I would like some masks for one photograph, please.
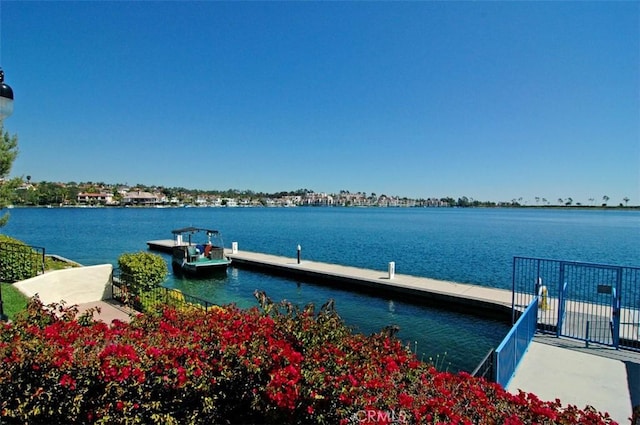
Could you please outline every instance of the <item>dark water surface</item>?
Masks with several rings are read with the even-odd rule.
[[[302,258],[386,271],[388,262],[395,261],[397,273],[510,289],[513,256],[528,256],[631,266],[640,266],[640,211],[512,209],[415,209],[337,208],[17,208],[10,210],[11,218],[2,232],[32,245],[45,247],[48,253],[61,255],[87,265],[110,263],[115,265],[121,253],[146,250],[146,240],[171,239],[170,230],[191,225],[221,230],[228,248],[234,240],[240,249],[295,257],[297,244],[302,245]],[[169,277],[166,285],[220,304],[234,303],[241,307],[257,306],[253,293],[255,289],[265,290],[275,302],[284,299],[302,305],[312,302],[318,307],[330,298],[335,299],[337,310],[347,323],[361,332],[371,333],[393,323],[400,327],[399,337],[427,359],[439,357],[450,370],[472,370],[491,347],[496,347],[509,328],[505,323],[432,307],[425,307],[390,298],[384,298],[267,275],[231,267],[224,278],[198,281]]]

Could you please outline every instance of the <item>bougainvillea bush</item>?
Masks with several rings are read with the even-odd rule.
[[[2,423],[202,424],[227,423],[259,423],[348,424],[371,423],[536,424],[605,424],[614,422],[589,407],[562,406],[559,401],[545,402],[530,394],[511,395],[495,384],[460,373],[439,372],[433,366],[421,362],[397,339],[386,332],[368,336],[353,333],[344,324],[329,303],[316,313],[312,305],[300,310],[286,303],[273,304],[264,294],[260,294],[261,307],[243,311],[231,305],[211,310],[165,307],[154,314],[139,315],[128,324],[117,321],[107,324],[93,320],[90,313],[77,317],[77,310],[59,305],[43,306],[37,298],[32,300],[26,312],[12,324],[0,323],[0,410]]]

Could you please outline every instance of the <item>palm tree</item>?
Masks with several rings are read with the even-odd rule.
[[[607,206],[607,203],[610,198],[606,195],[605,195],[602,197],[603,201],[603,206]]]
[[[628,197],[624,197],[623,200],[625,203],[625,207],[627,206],[628,202],[630,199]]]

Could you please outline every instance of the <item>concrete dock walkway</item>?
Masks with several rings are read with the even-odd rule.
[[[552,401],[559,398],[563,406],[570,404],[582,408],[589,405],[602,412],[607,412],[618,424],[629,424],[633,406],[640,405],[640,353],[626,350],[616,350],[607,346],[591,345],[587,348],[583,342],[547,335],[538,334],[532,342],[507,387],[510,392],[517,393],[519,389],[536,395],[542,400]]]
[[[313,261],[303,259],[298,264],[297,259],[253,252],[225,250],[225,255],[232,259],[232,265],[256,269],[273,273],[319,281],[349,290],[368,290],[373,292],[392,293],[414,299],[450,304],[472,314],[490,314],[497,315],[505,320],[510,319],[512,298],[512,294],[509,290],[445,281],[422,277],[367,269]]]

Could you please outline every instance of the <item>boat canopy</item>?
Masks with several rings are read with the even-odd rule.
[[[172,230],[172,234],[176,235],[180,234],[191,233],[201,232],[205,232],[208,234],[216,234],[220,233],[216,230],[207,229],[203,228],[191,227],[186,227],[180,229]]]

